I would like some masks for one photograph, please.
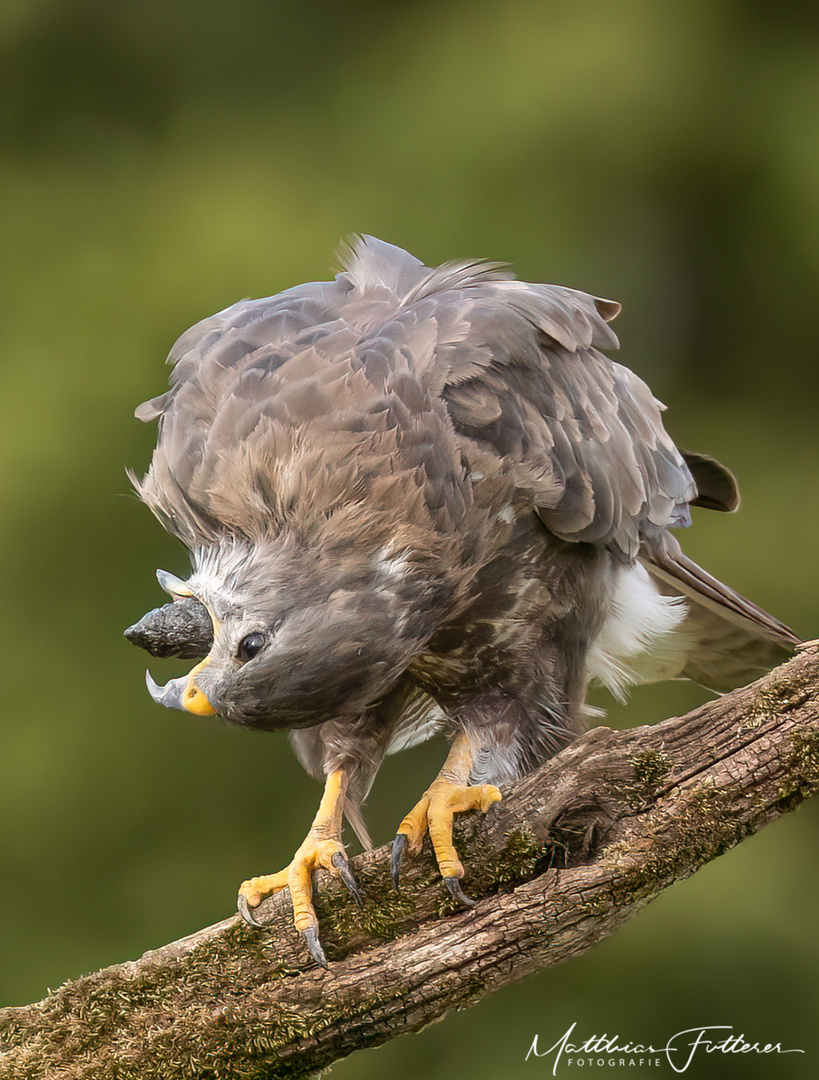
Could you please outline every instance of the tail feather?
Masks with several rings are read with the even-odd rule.
[[[800,642],[799,637],[785,624],[710,574],[683,553],[674,537],[666,532],[646,543],[642,553],[642,561],[662,592],[668,595],[684,595],[688,601],[688,612],[679,629],[686,646],[680,656],[679,677],[689,678],[714,690],[727,691],[752,680],[786,659]]]

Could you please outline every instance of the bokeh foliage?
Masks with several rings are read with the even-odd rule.
[[[811,5],[731,1],[443,0],[398,5],[249,0],[7,0],[0,12],[0,186],[4,267],[0,322],[3,418],[0,433],[2,727],[0,733],[1,982],[3,1003],[30,1001],[68,977],[138,954],[228,914],[240,879],[284,865],[312,815],[317,794],[280,737],[251,735],[153,707],[142,687],[143,659],[121,639],[121,629],[162,599],[152,577],[156,565],[184,574],[187,559],[130,494],[123,467],[147,465],[154,432],[130,418],[135,404],[163,390],[168,346],[192,322],[240,298],[327,276],[340,237],[363,230],[405,246],[431,264],[462,255],[506,259],[524,279],[556,281],[622,300],[621,355],[671,406],[667,425],[681,445],[713,453],[738,471],[746,502],[735,518],[699,513],[685,544],[689,553],[810,637],[817,633],[816,549],[819,385],[814,308],[819,272],[819,26]],[[693,1025],[729,1024],[749,1037],[807,1050],[784,1058],[696,1059],[691,1076],[813,1077],[819,1044],[814,1026],[819,939],[815,929],[817,808],[809,807],[672,890],[624,931],[580,961],[514,987],[426,1032],[336,1066],[337,1076],[516,1077],[548,1068],[523,1059],[536,1031],[548,1047],[576,1020],[580,1031],[657,1041]],[[389,761],[370,803],[374,834],[382,843],[436,768],[443,748],[433,744]],[[667,686],[640,691],[610,722],[638,724],[686,709],[704,696],[695,687]]]

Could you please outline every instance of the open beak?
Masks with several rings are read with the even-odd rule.
[[[217,712],[202,690],[195,683],[195,674],[208,663],[207,659],[196,665],[188,675],[171,680],[163,686],[159,686],[154,680],[149,671],[146,671],[146,684],[149,692],[154,701],[168,708],[178,709],[202,716],[213,715]]]
[[[150,672],[146,670],[146,684],[149,692],[154,701],[168,708],[183,710],[198,715],[214,715],[216,711],[205,694],[196,683],[196,676],[210,661],[209,654],[190,671],[188,675],[171,680],[163,686],[157,685]],[[173,599],[174,603],[166,607],[172,608],[190,601],[207,611],[211,624],[210,644],[218,629],[219,623],[212,610],[194,594],[186,582],[164,570],[157,570],[156,574],[159,584]],[[148,630],[165,630],[160,617],[166,609],[160,609],[141,620],[150,624]],[[131,641],[135,639],[135,632],[141,628],[141,623],[125,632]],[[171,620],[170,630],[178,630],[180,619]],[[174,651],[178,656],[181,650],[177,647]],[[137,640],[136,644],[143,644],[142,640]]]

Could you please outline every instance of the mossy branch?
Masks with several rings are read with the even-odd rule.
[[[317,881],[317,905],[330,971],[310,963],[288,916],[286,895],[269,899],[260,910],[271,930],[254,931],[232,918],[131,961],[70,982],[38,1004],[0,1011],[0,1076],[4,1080],[36,1078],[243,1080],[307,1076],[350,1053],[420,1027],[531,973],[575,957],[618,928],[673,882],[689,875],[777,817],[792,810],[819,788],[819,649],[808,648],[768,676],[683,716],[630,731],[592,730],[510,792],[485,817],[469,814],[456,825],[456,840],[468,870],[467,888],[479,904],[470,911],[454,910],[428,853],[409,864],[399,894],[390,888],[386,847],[359,857],[352,863],[366,899],[359,910],[335,881]]]

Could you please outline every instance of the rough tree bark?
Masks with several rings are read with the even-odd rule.
[[[819,790],[819,649],[810,647],[758,682],[715,700],[682,717],[624,732],[595,728],[517,786],[483,818],[468,814],[456,825],[456,840],[467,867],[467,890],[480,902],[470,911],[454,910],[428,852],[408,865],[399,894],[390,888],[386,847],[359,857],[352,863],[366,899],[359,910],[337,883],[319,874],[317,905],[330,971],[310,963],[288,917],[286,895],[268,899],[260,910],[271,930],[255,931],[232,918],[141,957],[70,982],[39,1003],[0,1011],[0,1076],[5,1080],[41,1077],[150,1080],[167,1077],[228,1080],[308,1076],[354,1050],[379,1044],[476,1001],[501,986],[578,955],[618,928],[673,882],[690,874]]]

